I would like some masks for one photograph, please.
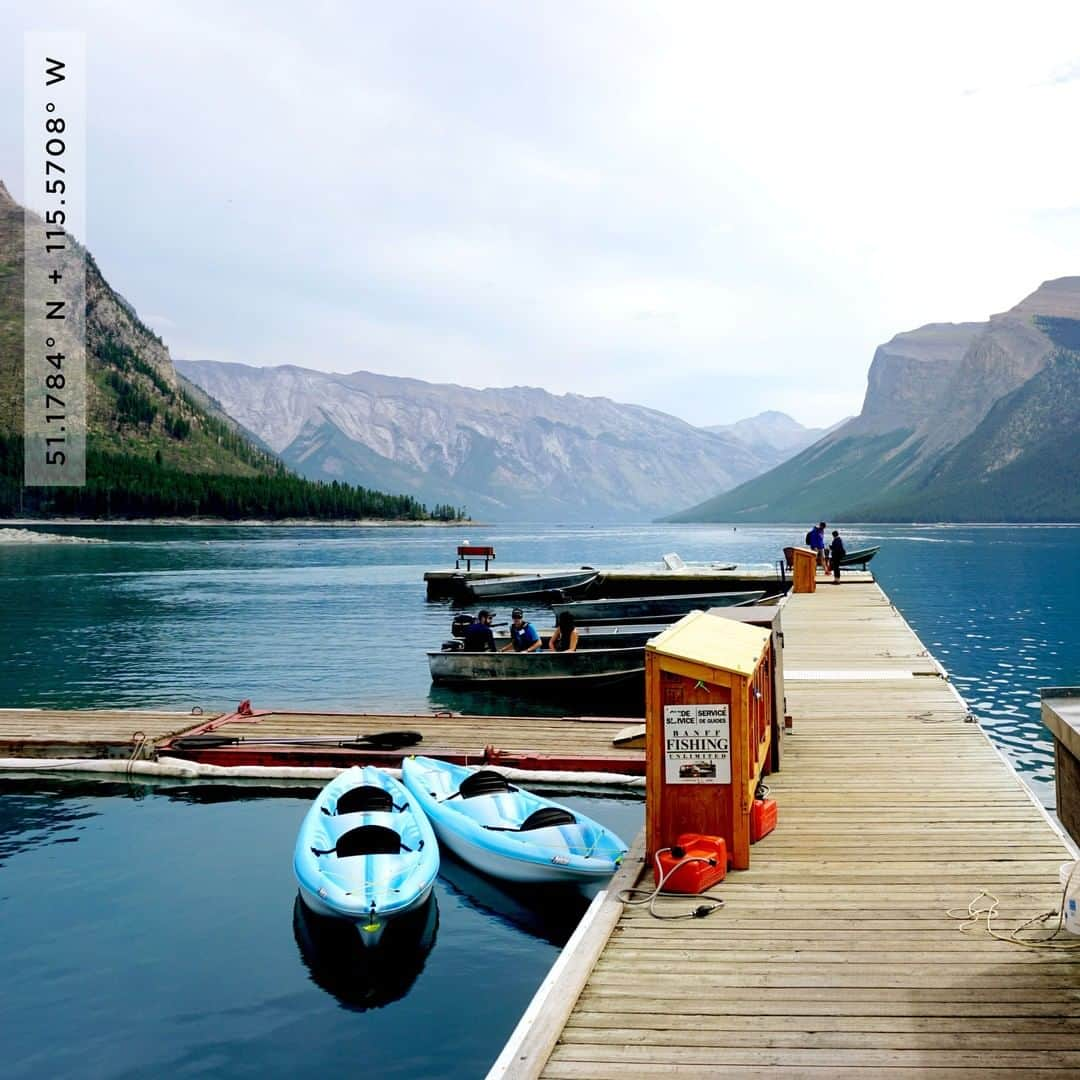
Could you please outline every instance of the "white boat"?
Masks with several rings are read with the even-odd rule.
[[[600,824],[564,806],[512,785],[494,770],[474,770],[424,757],[404,759],[402,773],[404,784],[430,820],[441,843],[467,863],[490,875],[516,882],[588,882],[606,879],[615,871],[628,850],[620,838]]]
[[[706,610],[710,608],[755,603],[765,596],[765,590],[751,591],[735,591],[608,599],[583,600],[551,605],[557,618],[564,612],[572,614],[577,624],[611,622],[615,623],[675,621],[692,610]]]
[[[495,600],[499,599],[549,597],[567,597],[586,590],[599,576],[597,570],[587,569],[573,572],[551,573],[487,578],[480,580],[468,580],[466,584],[467,592],[476,600]]]

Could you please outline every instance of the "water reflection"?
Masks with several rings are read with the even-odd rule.
[[[559,947],[566,944],[590,903],[591,897],[579,887],[572,885],[556,885],[516,884],[491,878],[475,870],[444,849],[440,866],[440,877],[448,892],[470,908]]]
[[[73,784],[56,781],[51,784],[36,776],[32,778],[0,778],[0,867],[14,856],[37,848],[59,843],[76,843],[85,822],[97,816],[97,812],[78,800],[89,793],[90,785]],[[95,788],[92,793],[99,795],[101,791]]]
[[[389,921],[377,945],[365,945],[355,924],[347,920],[324,917],[311,912],[297,894],[293,910],[293,932],[301,957],[312,981],[335,997],[345,1008],[360,1012],[379,1008],[403,998],[411,989],[422,971],[436,940],[439,917],[437,898],[433,892],[423,907]]]

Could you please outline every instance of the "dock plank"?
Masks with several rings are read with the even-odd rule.
[[[777,1077],[1062,1077],[1080,1074],[1080,951],[1035,950],[1000,941],[947,916],[987,889],[1000,899],[998,927],[1004,931],[1059,904],[1058,865],[1072,857],[1069,847],[987,739],[932,657],[876,584],[847,582],[790,598],[784,610],[785,668],[799,673],[785,685],[793,727],[786,737],[783,769],[766,780],[779,806],[779,828],[753,848],[751,867],[715,886],[726,906],[707,919],[662,923],[641,909],[623,909],[585,982],[564,988],[576,1001],[549,1054],[515,1062],[501,1076],[633,1080],[662,1072],[690,1076]]]

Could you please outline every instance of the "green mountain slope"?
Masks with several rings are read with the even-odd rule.
[[[846,516],[841,512],[854,499],[868,499],[902,474],[918,446],[904,446],[912,432],[903,429],[886,435],[826,438],[778,467],[726,493],[665,519],[674,522],[729,521],[795,521]]]
[[[0,182],[0,514],[67,514],[97,516],[187,515],[346,518],[375,517],[417,519],[430,516],[418,500],[342,484],[320,484],[296,478],[265,446],[257,445],[210,397],[177,375],[164,342],[140,320],[134,308],[110,288],[90,254],[86,254],[87,483],[84,488],[22,488],[23,364],[23,211]],[[439,507],[440,516],[454,516],[450,507]]]
[[[794,458],[762,476],[669,518],[674,521],[944,520],[1029,521],[1080,520],[1077,467],[1080,456],[1080,372],[1075,351],[1080,344],[1080,277],[1048,281],[1014,308],[981,324],[934,324],[899,335],[876,351],[862,413]]]
[[[888,499],[872,499],[852,506],[845,516],[856,519],[893,520],[1067,521],[1080,519],[1080,354],[1064,351],[1057,354],[1046,368],[1016,391],[997,402],[975,432],[949,452],[920,482]]]

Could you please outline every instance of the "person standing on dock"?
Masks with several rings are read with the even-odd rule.
[[[464,651],[471,652],[496,651],[493,632],[491,626],[494,616],[490,610],[481,609],[474,621],[464,628],[462,635]]]
[[[514,608],[512,612],[512,619],[510,631],[511,641],[500,651],[531,652],[541,649],[542,641],[540,635],[532,625],[524,619],[522,609]]]
[[[838,531],[833,529],[830,549],[831,565],[834,578],[834,584],[839,584],[841,568],[841,562],[846,554],[846,549]]]
[[[823,568],[827,574],[830,569],[829,559],[826,547],[825,536],[827,525],[823,520],[807,534],[806,540],[807,544],[815,553],[818,566]]]

